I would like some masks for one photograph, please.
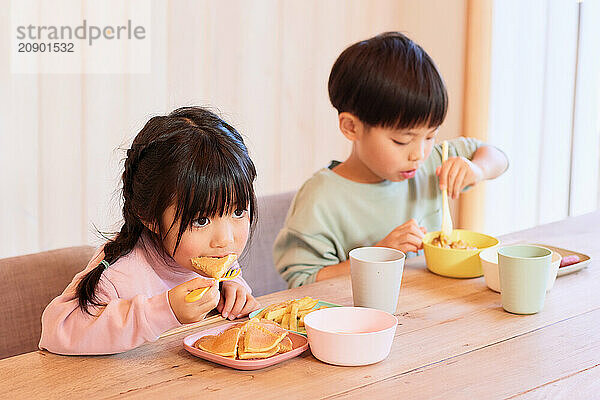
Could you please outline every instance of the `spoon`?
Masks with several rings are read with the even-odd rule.
[[[441,233],[448,238],[451,236],[453,229],[453,225],[450,213],[450,210],[448,200],[447,187],[442,190],[442,218]],[[448,145],[446,140],[442,144],[442,164],[447,160],[448,156]]]
[[[211,287],[205,287],[201,289],[196,289],[192,291],[185,296],[185,302],[195,302],[199,300]],[[230,280],[234,279],[239,276],[241,272],[241,268],[236,268],[228,271],[220,278],[215,280],[217,284],[222,281]]]

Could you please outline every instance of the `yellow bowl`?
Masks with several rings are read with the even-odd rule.
[[[432,272],[439,275],[456,278],[470,278],[479,277],[483,275],[480,259],[478,255],[481,250],[492,247],[497,246],[499,242],[496,238],[483,234],[467,230],[455,229],[450,238],[451,241],[462,240],[471,246],[477,247],[477,250],[464,250],[443,248],[431,245],[431,241],[438,236],[440,232],[431,232],[425,235],[423,242],[425,256],[428,269]]]

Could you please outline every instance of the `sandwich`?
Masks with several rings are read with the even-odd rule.
[[[196,343],[195,346],[200,349],[206,351],[225,357],[235,359],[236,357],[239,338],[242,333],[242,328],[237,326],[226,330],[219,335],[213,335],[201,337]]]
[[[230,254],[223,257],[200,257],[192,258],[191,261],[194,268],[198,270],[204,275],[212,278],[219,279],[229,270],[231,266],[237,259],[237,254]]]
[[[202,350],[225,357],[233,359],[264,359],[278,354],[287,352],[293,350],[293,343],[288,335],[288,331],[283,329],[279,326],[271,321],[257,318],[254,318],[244,323],[237,324],[216,335],[210,335],[202,337],[193,345]]]

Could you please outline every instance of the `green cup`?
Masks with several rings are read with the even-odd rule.
[[[533,314],[542,310],[544,305],[547,284],[550,272],[552,252],[547,248],[531,245],[515,245],[502,247],[498,251],[499,272],[502,306],[507,312],[518,314]]]

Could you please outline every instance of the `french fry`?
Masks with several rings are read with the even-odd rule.
[[[311,312],[327,308],[329,308],[325,306],[321,306],[320,308],[308,310],[302,313],[302,315],[301,316],[299,312],[300,318],[298,326],[304,326],[304,320],[305,316],[311,313]]]
[[[304,297],[304,298],[297,300],[296,301],[298,305],[298,309],[301,310],[305,310],[313,308],[318,302],[320,300],[316,299],[312,299],[311,297]]]
[[[276,320],[281,318],[287,311],[287,306],[282,308],[273,309],[266,313],[265,318],[269,320]]]
[[[298,325],[300,326],[304,326],[304,318],[306,314],[304,315],[303,315],[300,317]]]
[[[256,317],[266,319],[274,322],[280,325],[282,328],[300,332],[305,332],[304,317],[314,310],[326,308],[328,307],[323,306],[316,309],[314,307],[318,304],[319,300],[307,296],[300,299],[290,300],[280,303],[270,305],[260,312]]]
[[[307,310],[303,310],[298,312],[298,317],[302,319],[303,319],[303,317],[313,311],[314,311],[313,309],[309,309]]]
[[[267,313],[271,311],[276,305],[271,305],[266,307],[254,317],[260,318],[258,319],[266,318]]]
[[[297,330],[298,328],[298,315],[297,317],[298,311],[298,303],[293,303],[289,306],[291,307],[289,321],[289,329],[292,330]]]
[[[312,297],[309,297],[307,296],[300,299],[299,299],[292,301],[298,305],[298,310],[304,310],[306,309],[306,305],[312,301]]]
[[[289,329],[290,315],[291,314],[285,314],[282,319],[281,326],[284,329]]]

